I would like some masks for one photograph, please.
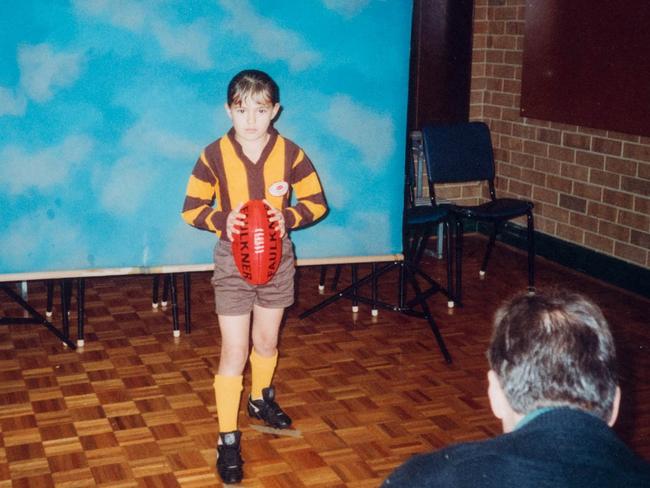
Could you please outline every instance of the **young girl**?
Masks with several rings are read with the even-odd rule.
[[[200,156],[189,179],[182,216],[190,225],[216,233],[220,238],[214,250],[215,267],[212,282],[215,292],[215,303],[222,340],[219,366],[214,385],[220,433],[217,448],[217,469],[224,483],[238,483],[243,477],[240,438],[237,422],[241,393],[243,389],[243,371],[248,358],[251,364],[252,386],[247,406],[248,414],[275,428],[289,428],[292,421],[276,402],[272,379],[278,360],[278,336],[284,309],[294,302],[294,254],[287,231],[312,223],[326,213],[327,207],[321,185],[312,163],[296,144],[280,135],[273,127],[273,122],[280,110],[278,85],[265,73],[257,70],[244,70],[236,75],[228,85],[226,111],[233,125],[227,134],[206,147]],[[232,256],[231,242],[245,216],[239,211],[243,204],[252,199],[263,199],[270,208],[268,212],[271,221],[276,223],[283,238],[282,260],[274,277],[264,285],[251,285],[240,276]],[[290,206],[292,192],[297,204]],[[249,337],[252,337],[253,347],[249,348]]]

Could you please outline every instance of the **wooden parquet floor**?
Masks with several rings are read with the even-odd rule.
[[[220,487],[214,471],[217,426],[212,383],[219,359],[219,337],[208,273],[192,274],[193,331],[174,340],[171,331],[171,309],[154,311],[151,306],[151,277],[142,276],[92,279],[86,283],[86,345],[77,351],[65,349],[55,337],[40,326],[7,326],[0,329],[0,487]],[[293,418],[299,437],[269,435],[254,430],[242,409],[240,416],[246,472],[243,487],[376,487],[390,471],[413,454],[428,451],[456,442],[488,438],[501,432],[489,409],[486,394],[486,350],[493,312],[501,301],[526,285],[525,256],[501,244],[496,250],[486,280],[478,280],[478,267],[485,240],[477,236],[467,238],[464,274],[465,307],[448,311],[445,296],[434,295],[428,300],[454,361],[446,365],[425,320],[383,310],[375,318],[363,303],[358,314],[351,314],[350,301],[342,299],[301,321],[297,315],[325,298],[317,293],[318,267],[299,269],[299,300],[287,313],[281,341],[281,357],[275,380],[280,403]],[[650,461],[650,301],[568,270],[538,258],[538,286],[558,284],[585,292],[602,306],[612,325],[621,361],[623,404],[617,432],[635,450]],[[397,273],[380,279],[380,297],[387,302],[395,298]],[[46,300],[43,284],[30,284],[30,304],[44,311]],[[444,279],[444,262],[429,258],[424,268],[439,280]],[[22,312],[3,297],[0,301],[0,315],[16,316]],[[249,376],[246,372],[243,399],[248,395]],[[341,287],[349,282],[349,270],[343,272]]]

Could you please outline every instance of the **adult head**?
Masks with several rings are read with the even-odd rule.
[[[620,398],[620,391],[617,384],[616,357],[614,342],[607,322],[598,306],[582,295],[564,290],[556,289],[531,295],[521,293],[507,302],[496,312],[492,339],[487,353],[490,366],[488,375],[490,404],[495,415],[502,420],[505,433],[513,430],[519,420],[539,408],[565,406],[582,409],[599,417],[612,426],[616,420]]]

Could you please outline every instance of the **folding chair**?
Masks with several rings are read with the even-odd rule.
[[[489,259],[497,236],[504,222],[523,216],[527,217],[528,273],[528,285],[530,291],[534,291],[534,230],[533,203],[527,200],[508,198],[497,198],[494,185],[495,171],[493,151],[489,127],[484,122],[467,122],[444,125],[428,125],[423,128],[423,141],[432,201],[435,203],[435,184],[472,182],[474,181],[487,182],[489,191],[489,201],[475,206],[452,205],[451,210],[456,220],[456,281],[455,300],[460,303],[462,295],[461,288],[463,220],[472,220],[490,225],[492,229],[487,247],[480,270],[480,277],[485,276]]]
[[[416,197],[416,188],[419,182],[416,174],[417,156],[407,162],[406,177],[406,189],[403,227],[404,237],[404,255],[411,263],[415,274],[425,279],[431,286],[425,293],[426,297],[437,291],[441,291],[448,297],[448,308],[454,307],[454,300],[451,245],[451,233],[450,224],[453,218],[448,205],[440,205],[436,203],[432,184],[427,182],[430,197],[426,203],[420,203]],[[430,237],[437,233],[438,225],[443,225],[442,237],[446,254],[447,287],[443,288],[423,271],[420,265]]]

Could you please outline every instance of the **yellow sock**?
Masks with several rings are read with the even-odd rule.
[[[270,386],[277,363],[278,357],[278,350],[272,357],[264,357],[258,354],[253,347],[249,358],[251,365],[252,386],[251,387],[251,397],[254,401],[262,398],[262,389]]]
[[[243,376],[229,376],[215,375],[214,380],[214,385],[219,426],[219,432],[229,432],[237,430],[238,422],[238,416],[241,393],[243,389]]]

